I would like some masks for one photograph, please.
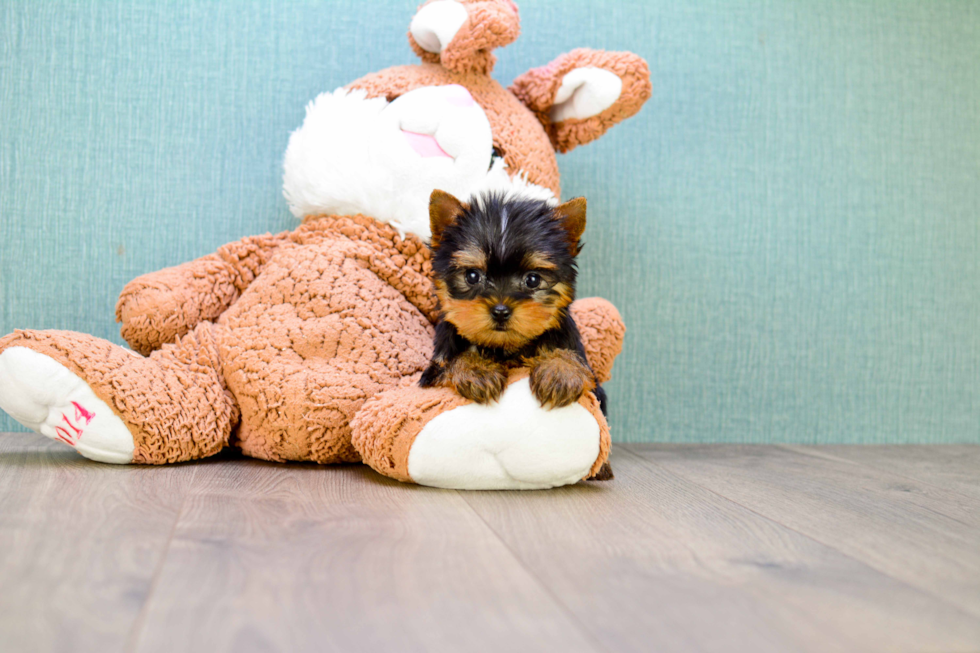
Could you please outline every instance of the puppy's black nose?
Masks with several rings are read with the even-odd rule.
[[[501,322],[507,320],[511,316],[512,312],[510,308],[503,304],[496,304],[491,311],[492,317],[496,320]]]

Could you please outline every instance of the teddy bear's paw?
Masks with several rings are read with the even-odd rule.
[[[123,464],[132,462],[134,450],[133,437],[124,423],[92,390],[86,382],[52,358],[24,347],[11,347],[0,353],[0,407],[21,424],[43,435],[63,442],[73,447],[84,457],[101,462]]]
[[[417,484],[444,488],[493,490],[498,489],[543,489],[575,483],[585,477],[600,453],[600,428],[594,416],[579,403],[550,410],[544,409],[531,391],[528,378],[509,385],[498,403],[486,405],[465,404],[438,415],[422,428],[412,445],[408,460],[408,473]]]

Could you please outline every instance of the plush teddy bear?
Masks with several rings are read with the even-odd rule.
[[[301,224],[295,231],[244,238],[200,259],[139,277],[125,287],[116,306],[122,334],[133,350],[78,332],[18,331],[0,339],[0,406],[25,426],[71,445],[86,458],[113,463],[161,464],[207,457],[233,445],[249,456],[274,461],[365,462],[384,475],[409,482],[449,488],[544,488],[573,483],[596,472],[609,454],[609,429],[592,393],[566,408],[544,410],[530,392],[526,370],[513,373],[500,402],[477,406],[445,389],[420,389],[416,383],[430,356],[437,307],[430,279],[428,197],[437,187],[464,199],[485,189],[557,202],[560,191],[556,154],[597,139],[612,125],[636,113],[650,94],[649,68],[634,54],[578,49],[518,77],[508,91],[489,76],[495,60],[491,50],[514,41],[519,32],[518,8],[510,0],[435,0],[421,5],[411,24],[409,42],[424,63],[376,72],[311,102],[302,126],[290,138],[284,162],[284,195]],[[625,329],[614,307],[602,299],[584,299],[571,305],[598,380],[607,381]]]

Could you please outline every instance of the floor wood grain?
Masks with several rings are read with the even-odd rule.
[[[958,445],[941,446],[893,445],[860,446],[856,445],[819,446],[820,454],[832,456],[917,480],[923,483],[955,492],[980,500],[980,446]],[[814,448],[800,448],[812,452]]]
[[[455,492],[406,485],[381,477],[363,466],[325,468],[312,465],[286,465],[247,460],[203,464],[187,498],[166,559],[139,628],[136,651],[545,651],[599,651],[559,602],[542,587]]]
[[[581,623],[612,651],[732,651],[925,650],[938,645],[941,650],[971,650],[980,639],[980,620],[820,543],[627,452],[617,446],[613,458],[616,480],[608,485],[567,488],[547,493],[471,493],[463,496],[535,574],[575,613]]]
[[[186,488],[194,483],[195,469],[184,466],[146,468],[94,465],[65,446],[32,434],[0,434],[0,651],[122,651],[138,614],[150,594],[153,576],[165,556]]]
[[[631,448],[639,454],[678,475],[792,529],[836,549],[872,567],[980,618],[980,501],[874,467],[854,463],[823,452],[820,447],[636,445]]]
[[[117,467],[87,462],[61,445],[30,434],[0,434],[0,651],[506,651],[980,651],[980,447],[798,447],[710,445],[617,445],[614,449],[615,480],[541,492],[455,492],[401,485],[360,466],[276,465],[233,456],[171,467]]]

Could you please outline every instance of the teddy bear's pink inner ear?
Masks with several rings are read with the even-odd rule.
[[[437,0],[423,6],[414,17],[410,26],[410,33],[419,47],[427,52],[437,54],[442,52],[451,42],[467,19],[468,15],[466,10],[457,0]]]
[[[610,71],[594,67],[575,68],[565,75],[554,97],[554,103],[549,113],[550,120],[555,123],[570,119],[583,120],[598,115],[613,105],[620,97],[623,85],[621,78]]]

